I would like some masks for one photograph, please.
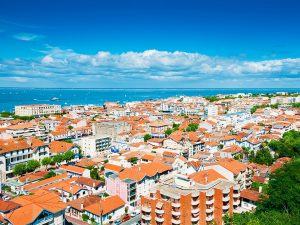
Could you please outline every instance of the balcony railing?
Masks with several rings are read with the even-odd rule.
[[[161,223],[164,222],[164,218],[162,217],[155,217],[155,219],[156,221]]]
[[[178,202],[172,202],[172,206],[175,207],[180,207],[180,203]]]
[[[151,216],[149,215],[142,214],[142,216],[141,216],[143,220],[151,221],[149,220],[151,220]]]
[[[172,215],[176,216],[180,216],[181,214],[181,212],[179,211],[172,211]]]
[[[206,208],[206,213],[212,213],[214,211],[214,207],[209,207],[211,208]]]
[[[148,212],[151,212],[151,208],[150,207],[142,206],[142,211],[150,213]]]
[[[163,214],[164,212],[164,210],[162,209],[157,209],[156,207],[155,212],[159,214]]]

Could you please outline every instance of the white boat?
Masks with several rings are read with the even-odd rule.
[[[52,101],[56,101],[61,100],[59,98],[55,97],[54,97],[50,100]]]

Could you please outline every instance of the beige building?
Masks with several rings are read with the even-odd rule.
[[[27,105],[15,106],[15,114],[18,116],[29,116],[42,115],[49,114],[60,113],[61,111],[61,106],[59,105],[41,104],[33,104],[31,105]]]

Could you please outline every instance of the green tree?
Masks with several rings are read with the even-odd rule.
[[[82,214],[82,219],[85,223],[86,222],[90,219],[88,215],[84,214]]]
[[[14,166],[13,170],[13,174],[19,176],[25,174],[27,170],[26,165],[25,163],[20,163],[22,164],[18,164]]]
[[[199,126],[199,124],[198,124],[193,123],[189,124],[187,128],[184,130],[188,132],[193,132],[197,130]]]
[[[257,152],[255,157],[254,162],[260,164],[270,165],[272,164],[274,160],[270,152],[267,148],[263,148],[265,149],[262,149],[258,151]]]
[[[93,167],[89,167],[88,169],[90,170],[90,176],[92,179],[99,180],[100,178],[99,172],[98,172],[97,168]]]
[[[300,168],[300,160],[299,158],[287,164],[282,168],[277,170],[275,174],[270,176],[269,187],[268,195],[269,193],[269,198],[264,201],[259,205],[258,210],[259,212],[274,210],[280,212],[284,212],[289,214],[300,215],[300,172],[299,174]]]
[[[63,155],[63,159],[67,162],[68,162],[75,158],[75,153],[69,150],[70,151],[65,152]]]
[[[56,155],[51,159],[55,162],[55,163],[60,164],[64,159],[62,154],[58,154]]]
[[[50,178],[56,176],[56,173],[52,171],[49,171],[44,177],[45,179]]]
[[[145,134],[144,137],[144,142],[146,142],[150,139],[152,138],[150,134]]]
[[[41,166],[40,162],[36,160],[32,159],[33,160],[29,160],[26,165],[27,172],[32,172],[34,171]]]
[[[50,165],[52,161],[50,157],[46,157],[42,159],[41,163],[44,167],[45,165],[47,170],[48,165]]]
[[[172,134],[173,130],[171,128],[167,128],[165,131],[165,135],[168,136],[171,134]]]

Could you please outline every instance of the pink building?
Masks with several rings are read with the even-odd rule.
[[[153,162],[152,163],[142,164],[135,166],[131,168],[127,168],[120,172],[109,171],[105,171],[106,181],[106,190],[108,194],[113,195],[117,195],[129,205],[135,208],[140,206],[140,196],[149,193],[150,190],[159,179],[163,176],[167,175],[172,169],[172,167],[161,163]]]

